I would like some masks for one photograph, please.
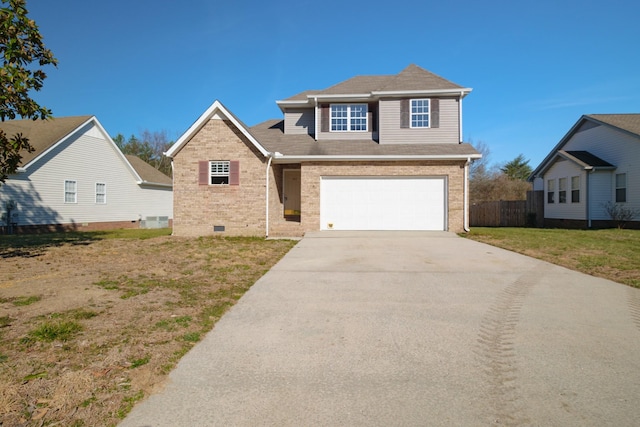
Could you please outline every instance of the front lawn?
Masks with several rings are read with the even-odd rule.
[[[523,254],[592,275],[604,278],[635,287],[640,287],[640,230],[613,229],[593,230],[544,229],[524,228],[474,228],[465,237]]]

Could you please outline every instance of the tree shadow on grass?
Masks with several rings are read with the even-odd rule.
[[[93,242],[103,239],[104,232],[97,231],[91,232],[75,232],[53,232],[38,234],[24,234],[18,235],[0,236],[0,259],[11,258],[30,258],[43,255],[49,248],[61,246],[68,244],[73,245],[89,245]]]

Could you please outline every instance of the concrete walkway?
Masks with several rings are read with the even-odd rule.
[[[473,426],[506,425],[573,426],[639,426],[640,422],[640,291],[446,233],[364,232],[320,232],[307,235],[219,321],[212,332],[181,360],[163,391],[138,404],[120,426],[124,427],[161,426]]]

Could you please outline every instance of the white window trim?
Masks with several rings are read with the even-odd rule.
[[[620,173],[616,173],[614,177],[614,199],[615,203],[626,203],[628,200],[628,190],[627,192],[628,186],[628,175],[625,171]],[[617,201],[618,197],[617,196],[618,190],[623,189],[624,189],[625,196],[625,200],[623,201]],[[619,187],[618,184],[618,176],[624,176],[624,186]]]
[[[107,187],[106,183],[100,182],[96,182],[95,185],[95,203],[98,204],[107,204]],[[98,190],[98,185],[102,185],[104,189],[104,193],[99,193]],[[98,201],[98,196],[102,194],[104,196],[102,202]]]
[[[330,104],[329,111],[329,132],[368,132],[369,127],[368,116],[368,104],[364,103],[344,104],[334,104]],[[334,118],[333,115],[333,106],[343,106],[347,108],[347,113],[346,120],[347,130],[334,130],[332,122]],[[359,130],[353,130],[351,122],[352,119],[364,119],[365,129]],[[352,107],[355,106],[364,106],[365,110],[364,117],[352,117]]]
[[[556,182],[555,178],[551,179],[547,179],[547,189],[546,193],[547,197],[546,196],[545,202],[548,204],[554,204],[556,203],[556,199],[555,195],[556,191],[555,186],[556,188]],[[553,200],[549,201],[549,194],[553,194]]]
[[[77,204],[77,192],[78,194],[77,185],[77,181],[75,180],[66,179],[64,182],[63,193],[63,199],[65,204]],[[73,183],[74,187],[73,192],[69,191],[68,193],[67,189],[67,183]],[[73,194],[73,201],[67,201],[67,194]]]
[[[580,196],[581,178],[578,174],[578,176],[572,176],[570,179],[570,187],[571,185],[570,193],[571,203],[580,203]],[[573,197],[574,191],[577,191],[578,197],[578,201],[576,202],[573,201]],[[574,179],[577,178],[577,186],[578,187],[574,188]]]
[[[410,99],[409,105],[410,113],[409,122],[410,128],[415,129],[427,129],[431,127],[431,98],[416,98],[414,99]],[[428,110],[427,113],[422,112],[420,113],[413,113],[413,105],[414,101],[426,101]],[[427,115],[427,120],[428,126],[413,126],[414,120],[414,115]]]
[[[209,180],[208,185],[229,185],[230,181],[230,160],[216,160],[214,161],[209,161]],[[227,183],[219,183],[215,184],[211,181],[215,177],[227,177]],[[213,171],[213,166],[214,164],[222,167],[222,171]]]
[[[568,178],[566,177],[560,177],[562,178],[558,178],[558,203],[561,204],[566,204],[568,199],[567,196]],[[561,194],[564,193],[564,202],[561,198]],[[563,183],[564,181],[564,189],[563,189],[561,184]]]

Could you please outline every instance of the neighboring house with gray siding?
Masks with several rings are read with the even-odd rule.
[[[462,100],[472,89],[460,86],[415,65],[411,65],[396,75],[357,76],[323,90],[306,91],[276,102],[285,117],[248,127],[217,100],[210,106],[165,154],[172,159],[174,175],[174,234],[192,236],[212,234],[298,236],[312,230],[446,230],[458,232],[468,228],[468,168],[470,163],[481,156],[472,146],[462,141]]]
[[[640,114],[594,114],[583,115],[533,172],[529,179],[534,185],[534,190],[544,191],[544,226],[579,227],[583,228],[600,227],[609,227],[614,225],[605,207],[608,203],[615,204],[624,209],[640,212]],[[626,226],[640,228],[640,216]]]
[[[172,217],[172,179],[135,156],[125,156],[112,140],[94,115],[38,120],[14,120],[0,123],[0,129],[10,136],[20,132],[27,138],[36,151],[22,153],[22,162],[16,174],[10,175],[6,182],[0,185],[0,210],[6,214],[5,203],[13,200],[17,205],[13,211],[9,223],[23,231],[35,228],[87,230],[113,228],[136,228],[149,217],[163,217],[167,223]]]

